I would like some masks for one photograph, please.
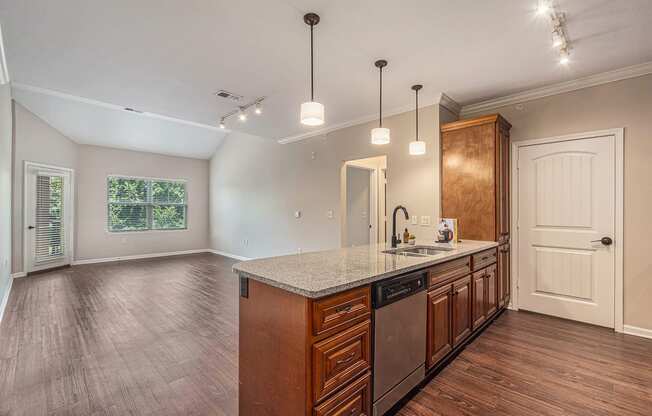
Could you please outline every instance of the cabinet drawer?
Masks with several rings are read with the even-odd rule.
[[[315,408],[313,412],[314,416],[371,416],[370,409],[371,405],[370,382],[371,378],[370,373],[368,373],[342,391]]]
[[[456,278],[463,277],[471,273],[471,260],[469,256],[436,265],[429,269],[429,288]]]
[[[338,334],[313,345],[313,381],[314,401],[318,402],[356,378],[370,370],[371,366],[370,361],[371,354],[370,339],[370,333],[371,325],[370,321],[366,321]]]
[[[342,330],[349,327],[363,319],[370,317],[371,309],[371,304],[370,287],[366,286],[325,298],[314,301],[312,307],[313,335],[317,336]]]
[[[491,249],[472,255],[472,267],[473,271],[479,270],[489,265],[496,263],[497,257],[497,251],[496,247]]]

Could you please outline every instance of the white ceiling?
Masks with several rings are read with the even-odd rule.
[[[562,0],[556,1],[568,17],[568,33],[573,45],[570,66],[558,66],[556,52],[550,47],[550,23],[533,15],[537,0],[355,0],[262,0],[240,1],[208,0],[118,0],[106,1],[68,0],[0,0],[0,21],[4,29],[10,74],[16,82],[209,125],[217,125],[219,116],[233,108],[232,104],[214,97],[212,93],[221,88],[253,98],[268,96],[263,116],[252,116],[247,123],[229,122],[230,128],[274,139],[300,134],[311,130],[298,122],[298,106],[309,97],[308,30],[301,17],[310,10],[319,13],[323,19],[316,29],[316,99],[326,105],[327,127],[374,114],[377,110],[377,71],[372,64],[378,57],[389,61],[385,78],[385,110],[408,107],[414,99],[410,87],[415,82],[424,83],[423,102],[433,102],[442,90],[460,103],[468,103],[652,60],[652,0]],[[54,100],[32,97],[28,107],[44,118],[43,111],[58,112],[58,123],[89,141],[104,140],[107,145],[121,137],[121,129],[108,136],[82,124],[84,119],[82,106],[67,104],[72,116],[53,109]],[[93,115],[107,118],[99,124],[111,131],[109,115]],[[140,137],[129,138],[139,144]]]

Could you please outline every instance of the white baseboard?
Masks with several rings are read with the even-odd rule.
[[[76,260],[72,262],[73,266],[89,264],[101,263],[110,262],[131,260],[173,256],[182,255],[212,252],[212,250],[208,249],[196,249],[194,250],[190,250],[170,252],[155,253],[136,255],[123,256],[107,258],[90,259],[80,260]]]
[[[640,337],[652,339],[652,329],[647,329],[633,326],[629,325],[624,325],[624,333],[628,335],[638,336]]]
[[[0,303],[0,323],[1,323],[4,316],[4,313],[8,303],[9,297],[12,287],[13,279],[9,279],[8,282],[8,287],[4,296]]]
[[[11,279],[18,278],[26,277],[27,274],[24,272],[19,272],[11,274]]]
[[[251,258],[246,257],[233,254],[216,250],[212,249],[207,250],[214,254],[238,260],[243,261],[251,260]]]

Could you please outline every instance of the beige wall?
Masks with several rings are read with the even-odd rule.
[[[23,194],[24,160],[75,169],[76,188],[75,193],[75,260],[82,260],[200,249],[208,249],[208,161],[160,155],[76,144],[20,105],[15,103],[15,117],[13,199],[13,261],[12,269],[14,273],[23,271]],[[111,234],[106,231],[107,210],[106,203],[106,177],[110,174],[179,179],[186,179],[189,199],[188,210],[188,230],[178,231],[160,231]]]
[[[516,110],[514,106],[503,107],[498,110],[513,126],[511,136],[513,140],[535,139],[567,134],[621,127],[625,128],[624,240],[624,324],[648,329],[652,329],[652,266],[650,259],[652,228],[651,212],[652,200],[652,75],[641,77],[554,96],[525,103],[522,111]]]
[[[0,316],[2,316],[2,303],[7,291],[11,272],[11,187],[12,165],[12,133],[13,127],[12,104],[9,84],[0,85]]]
[[[412,215],[429,215],[434,225],[439,209],[438,150],[439,106],[430,106],[420,110],[420,127],[421,139],[427,142],[427,155],[417,157],[408,155],[408,143],[415,138],[414,112],[404,113],[384,119],[384,126],[391,129],[392,139],[390,145],[378,146],[370,144],[370,129],[376,126],[376,122],[355,126],[292,144],[281,145],[271,139],[233,133],[224,142],[211,161],[210,213],[212,249],[247,257],[259,257],[339,247],[341,242],[340,173],[344,161],[383,155],[387,155],[387,196],[388,216],[395,205],[404,204]],[[416,238],[434,239],[434,226],[427,227],[407,225]],[[399,219],[397,229],[403,229],[406,225],[405,220]],[[299,209],[303,216],[297,220],[292,214]],[[326,218],[328,210],[334,210],[334,219]]]
[[[24,162],[28,161],[74,169],[77,167],[77,145],[19,104],[15,103],[14,169],[13,186],[13,254],[12,271],[15,273],[23,271],[23,230],[25,225],[23,221],[23,206]]]
[[[78,199],[77,206],[76,260],[82,260],[200,249],[208,249],[208,160],[174,157],[93,146],[81,145],[79,149],[78,169],[76,174]],[[188,210],[188,229],[175,231],[159,231],[112,233],[107,232],[107,179],[108,175],[118,175],[187,180]]]

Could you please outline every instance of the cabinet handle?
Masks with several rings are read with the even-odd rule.
[[[345,306],[341,306],[335,309],[335,312],[339,314],[340,313],[346,313],[350,312],[353,306],[354,305],[349,304]]]
[[[336,365],[339,365],[347,363],[351,361],[355,358],[355,352],[351,352],[348,357],[336,361]]]

